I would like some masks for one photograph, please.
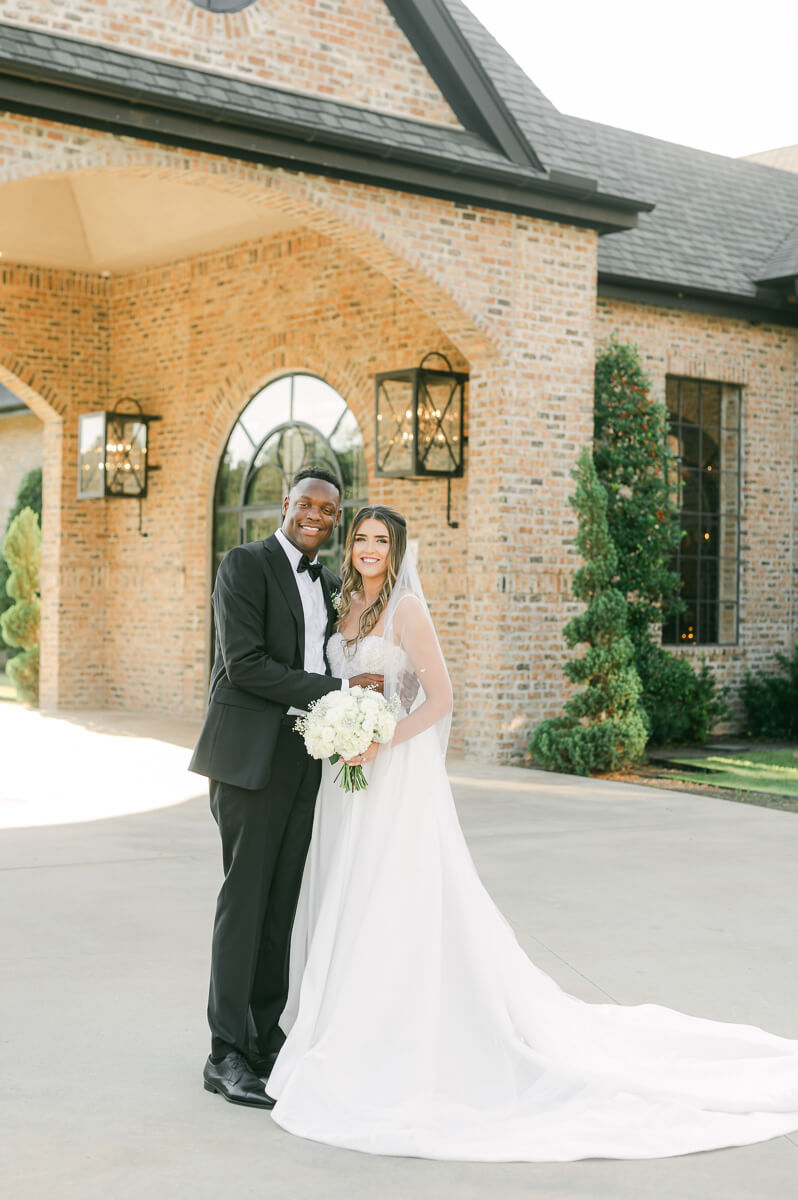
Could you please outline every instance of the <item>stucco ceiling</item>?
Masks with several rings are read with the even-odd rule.
[[[0,185],[0,250],[3,260],[93,272],[117,273],[144,268],[285,231],[296,226],[296,219],[240,198],[184,183],[104,173],[19,181]]]

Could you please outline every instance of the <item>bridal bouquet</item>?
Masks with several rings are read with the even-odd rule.
[[[310,756],[317,759],[329,758],[332,763],[362,755],[373,741],[384,743],[390,741],[395,731],[399,706],[398,697],[390,702],[374,690],[356,686],[344,691],[333,691],[311,704],[307,715],[297,719],[294,726],[303,736],[306,748]],[[344,762],[335,779],[345,791],[363,790],[368,785],[361,765],[351,766]]]

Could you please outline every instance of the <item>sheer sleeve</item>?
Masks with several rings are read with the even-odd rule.
[[[404,652],[412,670],[397,668],[395,686],[398,694],[404,701],[409,691],[416,694],[409,704],[410,711],[398,724],[391,744],[395,747],[434,725],[439,726],[442,746],[445,750],[453,699],[451,683],[432,621],[424,603],[413,595],[405,595],[397,605],[392,622],[392,641]]]

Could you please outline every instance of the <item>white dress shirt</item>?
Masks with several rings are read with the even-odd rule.
[[[303,666],[305,671],[325,675],[327,670],[324,654],[324,649],[328,619],[328,612],[320,578],[314,581],[308,571],[297,573],[297,568],[303,556],[303,552],[293,545],[279,528],[276,536],[294,572],[304,615],[304,659]],[[287,710],[289,715],[301,715],[303,710],[292,707]],[[348,683],[342,680],[342,688],[348,687]]]

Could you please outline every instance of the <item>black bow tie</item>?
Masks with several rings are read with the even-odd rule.
[[[303,554],[296,569],[298,575],[307,571],[314,582],[318,580],[322,572],[322,564],[319,562],[311,562],[306,555]]]

